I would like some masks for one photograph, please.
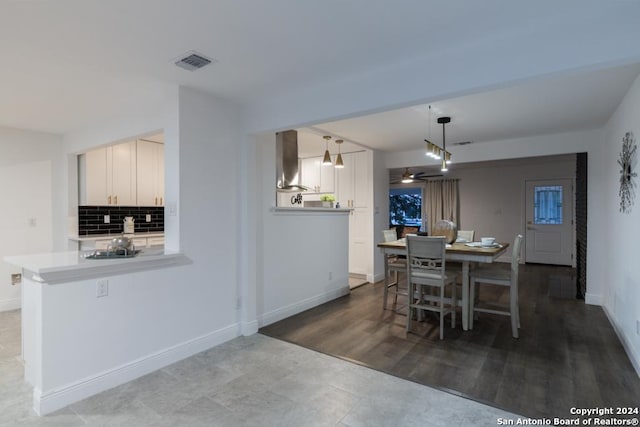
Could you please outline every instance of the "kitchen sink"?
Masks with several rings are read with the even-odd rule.
[[[129,251],[125,250],[103,250],[101,251],[97,250],[92,252],[85,256],[86,259],[103,259],[126,258],[131,258],[136,256],[141,250],[133,250]]]

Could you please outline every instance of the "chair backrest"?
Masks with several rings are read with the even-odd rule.
[[[397,235],[395,229],[390,229],[388,230],[382,230],[384,242],[388,242],[398,240]]]
[[[445,255],[446,241],[444,237],[411,236],[407,236],[407,255],[409,274],[412,281],[415,274],[424,278],[428,276],[431,279],[440,279],[445,277]]]
[[[523,236],[519,234],[515,237],[512,250],[511,270],[511,274],[514,282],[517,282],[518,278],[518,274],[519,264],[521,257],[521,244]]]
[[[457,234],[457,238],[466,240],[467,242],[471,242],[474,240],[475,230],[458,230]]]

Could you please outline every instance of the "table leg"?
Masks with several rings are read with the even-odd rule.
[[[461,295],[462,302],[462,327],[464,331],[468,330],[469,320],[469,309],[470,305],[469,296],[469,261],[462,261],[462,297]]]
[[[383,305],[383,310],[387,310],[387,305],[388,289],[390,282],[390,277],[388,263],[388,258],[387,254],[383,250],[384,262],[384,284]]]

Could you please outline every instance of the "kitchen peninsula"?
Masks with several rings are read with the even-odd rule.
[[[85,258],[82,252],[75,251],[4,257],[5,261],[22,268],[22,355],[24,360],[26,381],[33,386],[33,408],[40,416],[49,413],[94,393],[116,385],[121,377],[123,368],[112,368],[125,362],[117,347],[109,344],[123,339],[124,332],[137,326],[129,321],[133,313],[144,310],[136,293],[140,293],[138,274],[162,274],[164,268],[189,264],[190,260],[181,253],[165,254],[162,249],[144,249],[136,257],[126,258],[93,260]]]

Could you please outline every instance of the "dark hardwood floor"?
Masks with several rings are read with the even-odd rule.
[[[438,320],[432,316],[417,328],[418,334],[405,334],[406,310],[382,310],[383,283],[368,284],[353,290],[351,294],[263,328],[260,333],[355,362],[402,378],[436,387],[529,417],[571,417],[570,408],[640,406],[640,381],[603,310],[575,299],[575,270],[570,268],[534,265],[524,265],[520,272],[520,297],[521,327],[519,339],[512,339],[509,317],[481,313],[474,323],[474,331],[462,332],[459,318],[456,330],[450,328],[450,322],[446,322],[445,339],[439,340]],[[503,290],[483,292],[482,297],[505,301],[508,294]]]

